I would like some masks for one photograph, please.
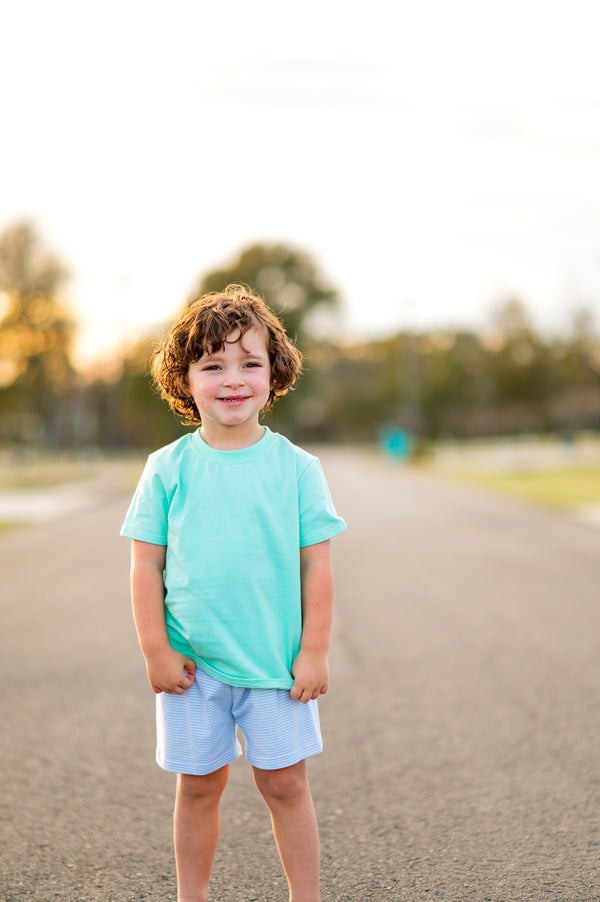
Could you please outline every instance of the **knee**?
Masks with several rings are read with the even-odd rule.
[[[266,801],[281,802],[287,802],[302,796],[308,789],[308,783],[304,761],[298,765],[271,771],[254,769],[254,778],[258,789]]]
[[[178,777],[178,794],[192,800],[197,800],[208,799],[221,796],[227,784],[229,775],[229,765],[212,773],[205,775],[188,775],[180,774]]]

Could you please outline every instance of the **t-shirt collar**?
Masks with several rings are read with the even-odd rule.
[[[260,456],[268,449],[276,435],[267,427],[263,427],[265,431],[261,439],[252,445],[243,449],[231,450],[226,450],[216,449],[207,444],[202,437],[200,433],[200,428],[191,434],[192,443],[197,451],[202,454],[205,458],[222,463],[240,463],[255,459]]]

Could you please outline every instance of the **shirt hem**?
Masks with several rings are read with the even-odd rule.
[[[328,529],[314,535],[301,539],[300,544],[301,548],[320,543],[329,539],[333,538],[341,533],[347,528],[345,523],[344,523],[337,526],[334,530]]]
[[[121,536],[138,541],[141,541],[156,545],[167,546],[167,542],[166,538],[143,535],[134,531],[135,530],[122,529],[120,533]]]
[[[195,655],[189,655],[200,669],[222,683],[239,688],[264,689],[277,689],[290,690],[294,684],[294,680],[290,677],[286,678],[280,677],[264,679],[262,678],[248,678],[226,674],[212,667]]]

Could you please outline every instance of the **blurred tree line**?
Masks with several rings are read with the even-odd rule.
[[[24,223],[8,229],[0,239],[0,411],[1,415],[0,438],[5,441],[18,440],[34,441],[42,436],[50,444],[62,444],[68,437],[70,415],[66,411],[76,389],[77,377],[70,359],[76,325],[60,303],[60,293],[68,273],[57,258],[47,252],[32,227]]]
[[[305,355],[305,372],[291,397],[280,400],[269,415],[268,423],[298,441],[375,441],[385,427],[399,427],[425,439],[518,434],[524,432],[559,432],[567,436],[580,429],[600,429],[600,344],[590,312],[575,311],[568,334],[545,338],[535,331],[523,302],[513,297],[500,306],[488,328],[480,333],[468,330],[403,331],[382,339],[348,344],[337,341],[339,297],[308,254],[282,244],[248,246],[231,264],[201,277],[188,303],[205,292],[224,288],[229,282],[242,282],[265,296]],[[67,272],[43,247],[32,226],[21,223],[0,236],[0,441],[4,443],[41,443],[49,446],[158,447],[186,431],[152,389],[148,374],[149,359],[159,334],[122,351],[117,374],[93,378],[77,373],[70,361],[76,325],[59,301]]]

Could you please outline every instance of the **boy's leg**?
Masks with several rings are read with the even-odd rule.
[[[178,885],[178,902],[206,902],[208,895],[208,886],[220,828],[220,801],[229,777],[229,764],[212,773],[202,776],[178,774],[174,819],[174,838]]]
[[[319,873],[320,853],[317,821],[309,786],[305,760],[297,764],[277,770],[265,770],[253,767],[255,782],[270,811],[277,845],[290,890],[290,902],[319,902]]]

